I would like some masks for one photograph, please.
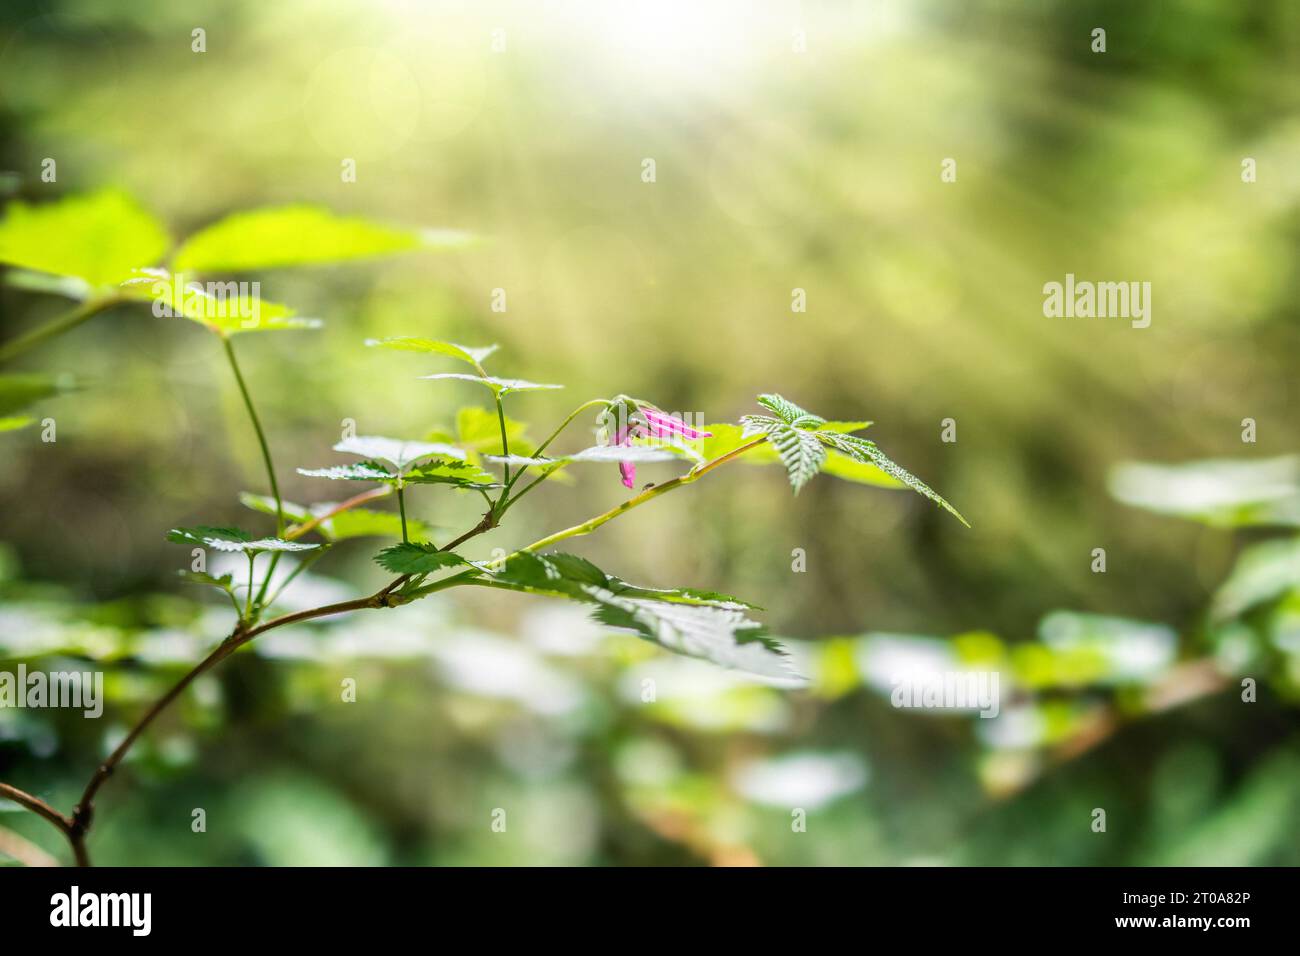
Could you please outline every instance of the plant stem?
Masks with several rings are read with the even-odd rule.
[[[243,621],[251,621],[255,575],[255,554],[249,550],[248,555],[249,571],[245,607],[243,617]],[[261,596],[259,593],[259,601]]]
[[[273,495],[276,503],[277,537],[283,536],[284,522],[283,507],[269,447],[264,432],[233,350],[231,338],[223,336],[222,342],[229,362],[257,437]]]
[[[72,821],[55,810],[43,800],[8,784],[0,783],[0,797],[5,797],[36,813],[66,832],[72,826]]]
[[[94,819],[94,800],[101,787],[114,772],[134,744],[155,719],[199,677],[261,634],[279,627],[357,610],[389,607],[463,584],[481,584],[494,588],[498,583],[477,581],[478,569],[472,568],[442,579],[411,594],[392,595],[410,576],[401,576],[371,596],[286,614],[256,626],[242,619],[230,635],[148,709],[117,747],[93,773],[70,817],[64,817],[42,800],[9,785],[0,783],[0,796],[12,799],[55,825],[67,838],[79,866],[90,866],[90,860],[85,841]],[[685,475],[650,489],[616,507],[581,524],[543,538],[520,551],[533,551],[563,539],[585,534],[623,513],[669,491],[694,481],[766,440],[759,436],[752,441],[693,469]],[[443,548],[448,549],[495,526],[497,514],[490,509],[481,522]],[[227,341],[227,352],[235,362]]]
[[[607,399],[599,398],[584,403],[572,411],[550,435],[536,448],[534,455],[539,456],[582,412],[597,405],[603,405],[607,407],[611,404]],[[506,480],[506,495],[513,486],[530,466],[525,465],[520,468],[519,472],[515,475],[513,480]]]
[[[266,470],[276,505],[277,537],[282,537],[285,529],[283,505],[267,440],[236,358],[231,340],[228,336],[221,336],[223,346],[257,437]],[[279,562],[280,552],[275,552],[272,556],[267,573],[255,599],[250,602],[248,617],[251,617],[254,607],[260,612],[268,585]]]
[[[503,457],[509,457],[509,450],[502,399],[500,391],[495,391],[495,400],[499,423]],[[504,501],[509,490],[511,482],[510,467],[508,463],[504,465],[503,480],[504,486],[498,504]]]
[[[404,490],[400,482],[396,489],[397,499],[398,499],[402,538],[403,544],[408,542],[408,537],[406,513],[404,503]]]
[[[322,547],[311,552],[298,563],[271,595],[267,597],[263,606],[267,608],[271,607],[292,582],[295,578],[326,553],[327,548]]]
[[[26,352],[47,340],[62,334],[76,327],[110,306],[122,300],[115,294],[86,299],[74,309],[18,338],[0,346],[0,362],[6,362]]]

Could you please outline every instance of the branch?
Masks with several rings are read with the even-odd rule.
[[[661,495],[694,482],[716,468],[736,458],[766,441],[766,436],[760,436],[711,461],[698,465],[685,474],[648,489],[604,513],[579,524],[545,537],[519,550],[525,552],[535,551],[567,538],[585,535],[611,520]]]
[[[401,576],[374,594],[366,597],[286,614],[254,627],[242,619],[230,635],[146,711],[106,760],[93,773],[70,817],[64,817],[42,800],[9,785],[0,783],[0,796],[7,796],[53,823],[68,839],[79,866],[90,866],[90,861],[85,842],[94,820],[94,798],[134,744],[155,719],[199,677],[261,634],[279,627],[357,610],[398,606],[419,597],[462,584],[473,583],[477,571],[472,569],[448,577],[419,589],[415,594],[393,595],[411,576]],[[559,540],[587,533],[623,513],[669,491],[693,482],[715,468],[735,458],[766,440],[760,437],[716,459],[695,467],[686,474],[657,486],[584,523],[546,537],[520,550],[533,551]],[[498,515],[490,508],[479,524],[441,548],[446,551],[475,536],[496,527]]]
[[[72,825],[71,819],[65,817],[44,801],[15,787],[4,783],[0,783],[0,796],[5,797],[29,809],[50,822],[66,834]]]

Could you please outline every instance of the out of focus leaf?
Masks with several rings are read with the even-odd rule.
[[[457,359],[478,368],[481,362],[500,348],[495,344],[482,347],[473,347],[419,337],[399,336],[380,339],[370,339],[365,342],[367,346],[397,350],[439,354]]]
[[[171,242],[163,226],[129,196],[114,188],[91,193],[71,196],[35,206],[18,200],[10,203],[0,224],[0,263],[57,275],[77,277],[96,289],[114,288],[135,269],[158,265]]]
[[[413,464],[421,459],[436,455],[463,461],[466,457],[465,451],[451,445],[427,442],[402,440],[378,436],[354,436],[340,442],[333,447],[335,451],[368,459],[380,459],[393,465],[400,476]]]
[[[360,218],[339,216],[324,208],[305,205],[293,205],[235,213],[199,231],[185,241],[174,256],[174,267],[179,271],[206,273],[243,271],[334,262],[389,254],[410,250],[428,244],[420,232],[376,223]],[[440,232],[439,244],[445,244],[454,234]]]
[[[1300,590],[1300,538],[1260,542],[1244,549],[1229,575],[1215,594],[1212,605],[1212,615],[1219,620],[1235,617],[1258,605],[1276,599],[1289,591]]]
[[[478,376],[465,373],[439,373],[420,377],[427,380],[454,379],[470,381],[484,385],[497,394],[504,395],[512,392],[557,389],[565,386],[553,384],[540,384],[518,379],[509,379],[486,376]]]
[[[7,417],[35,402],[58,394],[69,387],[67,382],[50,376],[35,374],[0,374],[0,417]]]
[[[1206,460],[1174,465],[1126,463],[1113,468],[1108,479],[1111,494],[1124,503],[1158,513],[1196,520],[1215,527],[1239,527],[1263,525],[1300,526],[1300,456],[1293,455],[1253,461]]]
[[[179,283],[177,276],[158,269],[139,270],[120,284],[122,293],[130,297],[154,303],[154,312],[162,317],[184,317],[203,325],[221,337],[251,332],[318,328],[320,320],[296,317],[294,311],[287,306],[262,299],[249,288],[233,281],[202,284],[195,282]]]

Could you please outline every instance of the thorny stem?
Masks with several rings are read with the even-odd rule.
[[[6,362],[15,358],[49,339],[62,334],[78,326],[105,309],[122,301],[120,295],[110,294],[88,299],[66,313],[20,337],[0,346],[0,362]]]
[[[419,597],[471,582],[478,573],[476,568],[447,577],[413,592],[394,594],[410,577],[403,575],[374,594],[366,597],[286,614],[255,626],[248,620],[240,619],[231,634],[151,706],[92,775],[70,817],[65,817],[39,798],[6,784],[0,783],[0,794],[35,812],[56,826],[67,838],[78,866],[90,866],[90,860],[85,841],[94,819],[94,800],[98,792],[146,729],[198,678],[261,634],[280,627],[358,610],[399,606]],[[692,482],[761,443],[765,438],[760,437],[718,458],[697,466],[684,475],[647,490],[605,513],[580,524],[541,539],[515,553],[533,551],[563,539],[585,534],[614,518],[664,493]],[[490,508],[478,524],[442,548],[448,550],[496,526],[498,514]],[[227,353],[234,359],[227,340]]]

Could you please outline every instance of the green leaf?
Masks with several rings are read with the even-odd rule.
[[[718,423],[705,426],[705,430],[712,433],[712,437],[703,440],[701,452],[705,460],[713,460],[734,451],[751,440],[753,436],[748,434],[742,426],[730,423]],[[779,458],[772,446],[765,443],[745,453],[741,460],[754,464],[770,464],[779,462]]]
[[[233,576],[228,573],[218,578],[207,573],[185,570],[179,573],[183,579],[190,583],[216,587],[228,593],[233,593],[234,589]]]
[[[635,597],[686,604],[743,610],[759,610],[759,606],[745,602],[733,596],[713,591],[686,588],[668,589],[642,587],[630,584],[614,576],[610,575],[606,586],[615,594],[625,597]]]
[[[321,320],[296,317],[294,310],[285,305],[264,300],[250,288],[233,281],[202,284],[196,282],[182,283],[176,275],[157,269],[140,270],[123,281],[120,287],[122,293],[132,298],[154,303],[154,313],[160,317],[184,317],[203,325],[222,337],[251,332],[319,328]]]
[[[473,464],[459,461],[434,461],[420,465],[404,475],[404,482],[408,484],[448,484],[460,487],[499,487],[494,476]]]
[[[372,347],[377,347],[395,350],[440,354],[454,358],[479,368],[482,362],[500,347],[495,344],[483,347],[462,346],[454,343],[409,336],[400,336],[381,339],[367,339],[365,345]]]
[[[678,456],[671,449],[628,445],[624,446],[599,445],[572,454],[549,457],[530,457],[517,455],[503,456],[484,455],[484,459],[492,463],[522,466],[544,466],[552,464],[573,462],[606,464],[619,462],[650,463],[676,460]]]
[[[402,534],[401,516],[394,512],[386,512],[360,508],[352,508],[322,522],[318,527],[322,534],[333,542],[362,537],[380,537],[399,538]],[[407,534],[415,538],[427,537],[430,530],[426,524],[413,518],[407,518]]]
[[[515,392],[554,389],[562,389],[564,385],[550,384],[540,384],[518,379],[507,379],[488,376],[479,376],[462,373],[441,373],[420,377],[427,380],[454,379],[470,381],[483,384],[497,394],[503,395]]]
[[[775,449],[786,470],[795,495],[818,472],[827,457],[827,453],[816,433],[805,431],[792,425],[763,416],[746,416],[741,420],[746,424],[746,435],[763,434]]]
[[[1254,543],[1242,551],[1230,573],[1214,595],[1211,616],[1220,621],[1242,614],[1261,604],[1273,601],[1288,593],[1300,591],[1300,538],[1290,537]]]
[[[375,461],[367,461],[353,464],[333,466],[316,469],[296,469],[299,474],[310,477],[318,477],[336,480],[353,480],[385,483],[397,481],[399,476],[385,469]]]
[[[202,526],[190,528],[178,528],[170,530],[166,538],[173,543],[198,545],[225,552],[257,553],[274,551],[291,552],[314,550],[322,545],[289,541],[275,538],[252,539],[249,533],[237,528]]]
[[[963,516],[944,499],[923,482],[886,456],[873,442],[852,436],[834,433],[816,432],[816,436],[829,447],[848,455],[855,460],[873,465],[888,475],[934,502],[954,516],[969,529],[969,524]]]
[[[874,465],[855,460],[832,449],[822,467],[822,473],[847,481],[878,487],[895,489],[905,487],[902,482],[892,477]]]
[[[384,549],[374,559],[383,567],[393,573],[401,575],[426,574],[447,567],[468,564],[463,558],[451,552],[441,551],[433,544],[407,542]]]
[[[38,374],[0,374],[0,417],[8,417],[37,401],[54,396],[68,389],[71,383],[66,380]]]
[[[456,418],[456,433],[460,445],[479,451],[500,448],[501,437],[499,420],[496,411],[468,405],[458,410]],[[520,450],[518,446],[524,445],[528,426],[506,416],[505,421],[506,436],[509,446],[513,449]]]
[[[1108,482],[1111,493],[1123,503],[1154,512],[1198,521],[1213,527],[1300,526],[1300,456],[1289,455],[1259,460],[1212,459],[1173,465],[1163,465],[1133,462],[1121,464],[1111,471]]]
[[[825,420],[808,412],[801,407],[777,394],[764,394],[757,397],[757,403],[774,412],[783,423],[801,428],[810,428],[823,424]]]
[[[392,464],[399,474],[403,473],[413,464],[421,459],[436,455],[461,460],[467,457],[465,451],[454,446],[438,443],[402,440],[378,436],[352,436],[333,446],[333,450],[342,453],[355,455],[368,459],[378,459]]]
[[[709,661],[720,666],[785,681],[801,681],[783,647],[766,636],[761,625],[748,619],[738,610],[625,597],[592,589],[592,594],[599,606],[594,616],[604,624],[633,630],[640,636],[676,653]]]
[[[679,589],[660,591],[638,588],[611,577],[583,558],[563,553],[538,555],[526,552],[513,555],[502,568],[493,570],[490,579],[520,590],[562,596],[595,606],[594,616],[604,624],[627,629],[671,651],[762,676],[787,681],[798,680],[783,649],[764,634],[762,626],[744,616],[745,605],[728,596]]]
[[[824,421],[813,430],[825,432],[850,433],[867,429],[874,422],[868,421]]]
[[[449,231],[425,234],[415,230],[383,225],[359,218],[339,216],[323,208],[304,204],[237,212],[195,233],[184,242],[174,257],[175,269],[205,273],[231,272],[335,262],[402,252],[426,245],[461,244],[469,237]]]
[[[0,417],[0,433],[17,430],[28,426],[34,423],[36,419],[29,417],[12,416],[8,417]]]
[[[239,497],[240,503],[250,509],[273,517],[277,516],[276,500],[272,497],[254,494],[249,492],[240,492]],[[285,518],[294,523],[302,523],[312,520],[313,516],[310,510],[305,506],[288,501],[282,501],[281,505]]]
[[[14,200],[7,208],[5,217],[0,223],[0,263],[57,275],[76,277],[96,288],[114,288],[135,269],[158,265],[171,242],[163,226],[128,195],[112,188],[93,193],[67,197],[37,206]]]

